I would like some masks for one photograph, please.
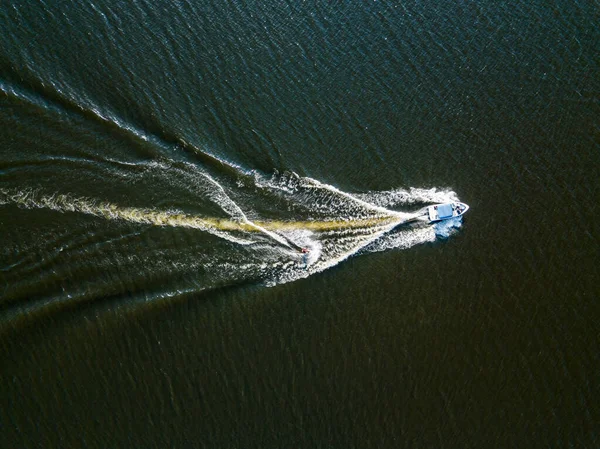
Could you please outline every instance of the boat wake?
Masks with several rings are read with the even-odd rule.
[[[158,242],[151,241],[141,252],[139,245],[135,254],[145,262],[152,257],[154,261],[143,266],[155,275],[155,270],[161,270],[160,256],[179,272],[202,271],[201,281],[195,280],[197,286],[204,288],[242,281],[256,282],[271,286],[304,278],[336,265],[355,254],[407,248],[450,235],[460,224],[460,218],[432,225],[416,220],[421,211],[399,211],[423,203],[457,200],[455,192],[430,189],[398,190],[351,195],[316,180],[291,173],[276,174],[268,178],[256,173],[246,174],[239,179],[234,193],[227,190],[214,178],[192,165],[180,164],[177,169],[190,171],[188,175],[205,188],[204,200],[219,206],[220,216],[211,216],[179,208],[158,209],[149,207],[134,207],[62,193],[45,193],[40,189],[0,188],[0,207],[17,207],[21,214],[37,209],[61,213],[70,222],[79,222],[85,215],[101,228],[103,222],[108,222],[120,229],[133,227],[139,233],[155,228],[164,240],[169,229],[193,231],[205,235],[192,245],[180,248],[176,258]],[[54,266],[57,257],[45,266],[13,242],[15,260],[5,261],[2,268],[12,279],[28,279],[27,275],[36,269],[60,271],[61,267]],[[67,256],[83,252],[88,263],[94,263],[95,256],[89,242],[79,242],[71,247],[56,242],[60,247],[60,259],[72,270],[74,261]],[[46,259],[54,238],[47,235],[39,258]],[[238,204],[252,191],[254,208],[242,207]],[[126,260],[128,250],[125,244],[120,250]],[[18,283],[8,285],[20,291]],[[85,239],[102,240],[88,235]],[[32,288],[24,288],[24,292],[30,293]],[[189,233],[186,238],[195,239]]]
[[[39,120],[48,120],[48,129],[57,129],[56,149],[42,141],[29,148],[26,159],[18,150],[7,152],[2,162],[0,181],[0,233],[4,236],[0,254],[0,307],[38,299],[44,304],[60,302],[65,296],[85,300],[126,294],[144,299],[166,298],[239,283],[255,283],[271,286],[304,278],[327,269],[356,254],[407,248],[452,234],[461,225],[460,218],[434,224],[419,220],[420,209],[428,204],[458,201],[456,194],[450,190],[413,188],[351,194],[317,180],[290,172],[267,175],[231,164],[159,125],[152,132],[118,117],[115,113],[60,87],[39,83],[34,91],[6,83],[0,85],[0,92],[20,107],[14,109],[23,136],[35,136]],[[102,136],[101,147],[90,146],[88,135]],[[36,185],[22,186],[22,179],[37,179]]]

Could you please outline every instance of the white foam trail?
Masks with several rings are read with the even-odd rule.
[[[250,219],[219,181],[193,167],[176,168],[191,180],[203,179],[193,189],[206,196],[231,218],[213,218],[186,214],[179,211],[161,211],[123,206],[64,195],[44,195],[37,191],[0,189],[0,204],[13,203],[25,208],[42,208],[63,212],[77,212],[112,220],[121,220],[148,225],[191,228],[207,232],[239,245],[253,245],[250,252],[228,247],[225,253],[210,253],[219,259],[214,264],[208,259],[197,260],[213,282],[220,285],[238,279],[259,279],[267,285],[274,285],[306,277],[334,266],[356,254],[394,249],[403,249],[449,236],[461,226],[461,218],[444,221],[434,225],[424,222],[416,225],[404,226],[404,222],[417,216],[418,212],[412,213],[387,210],[382,204],[406,205],[427,202],[445,202],[457,200],[456,194],[450,190],[422,189],[399,190],[350,195],[336,188],[309,178],[301,178],[293,174],[272,179],[255,186],[283,193],[282,201],[287,201],[291,211],[297,204],[302,213],[307,214],[299,221]],[[306,254],[282,249],[292,247],[290,243],[311,250]],[[173,167],[158,164],[155,168],[174,175]],[[260,235],[269,237],[270,242]]]
[[[255,172],[255,182],[257,186],[271,190],[283,192],[290,198],[304,195],[315,196],[315,204],[311,205],[313,209],[322,213],[331,210],[335,213],[338,220],[341,213],[345,212],[349,214],[346,218],[355,219],[367,216],[382,216],[402,218],[406,216],[400,212],[393,211],[364,200],[358,196],[349,194],[329,185],[308,177],[301,177],[293,172],[286,172],[281,175],[277,173],[267,180]]]
[[[462,216],[458,217],[455,217],[451,219],[442,221],[437,223],[433,226],[436,236],[443,238],[448,238],[458,230],[462,225]]]
[[[389,210],[384,208],[365,201],[359,198],[345,192],[343,192],[336,188],[330,185],[324,184],[318,181],[311,178],[307,178],[315,186],[310,188],[318,188],[328,190],[340,196],[347,198],[365,208],[388,216],[392,215],[397,216],[400,218],[404,218],[405,214],[394,211]]]
[[[305,278],[313,274],[320,272],[337,265],[343,261],[357,253],[362,249],[381,237],[396,225],[393,225],[373,234],[368,238],[354,246],[349,250],[339,252],[329,259],[324,260],[302,267],[286,272],[279,276],[266,280],[266,286],[273,286],[282,283],[290,282],[301,278]]]
[[[412,188],[408,189],[397,189],[379,192],[369,192],[356,195],[366,201],[384,208],[402,205],[410,205],[418,203],[445,203],[459,201],[456,193],[450,190],[439,190],[435,188],[426,189],[422,188]]]
[[[245,248],[229,245],[223,252],[221,246],[204,258],[194,253],[192,263],[180,263],[195,270],[201,267],[207,274],[208,282],[221,285],[241,279],[259,279],[270,285],[292,281],[327,269],[358,253],[408,248],[423,243],[451,236],[462,225],[461,217],[432,225],[425,222],[418,226],[397,227],[416,215],[389,209],[393,207],[459,201],[456,193],[450,190],[415,188],[350,194],[322,182],[290,172],[274,175],[268,178],[221,159],[177,136],[167,142],[123,121],[108,109],[101,108],[86,99],[79,98],[73,91],[56,83],[41,83],[47,89],[52,89],[65,100],[64,104],[47,102],[43,97],[0,80],[0,92],[40,107],[64,113],[64,109],[77,108],[144,141],[150,141],[161,147],[173,146],[173,141],[214,160],[228,168],[221,177],[213,177],[194,164],[170,161],[131,163],[109,159],[105,161],[124,167],[119,176],[143,176],[147,173],[125,172],[127,166],[147,165],[149,174],[192,195],[201,195],[203,201],[210,200],[226,215],[225,219],[191,215],[175,210],[164,211],[120,206],[111,203],[59,194],[48,195],[32,190],[0,189],[0,204],[13,203],[25,208],[41,208],[62,212],[76,212],[111,220],[119,220],[156,226],[199,229]],[[267,199],[274,195],[286,206],[283,211],[267,209],[271,215],[262,220],[252,208],[253,201],[263,207],[260,189],[268,191]],[[293,247],[291,243],[311,250],[307,255],[285,249]],[[224,186],[231,186],[229,193]]]

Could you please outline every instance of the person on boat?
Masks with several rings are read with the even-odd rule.
[[[307,269],[308,267],[308,257],[309,249],[305,247],[304,246],[301,250],[303,263],[304,263],[304,268]]]

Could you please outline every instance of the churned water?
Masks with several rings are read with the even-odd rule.
[[[598,251],[600,39],[598,2],[391,2],[117,1],[57,2],[21,0],[0,5],[0,253],[1,447],[205,447],[209,448],[516,447],[597,447],[600,443],[600,319]],[[461,200],[472,206],[464,217],[432,225],[416,218],[427,204]]]

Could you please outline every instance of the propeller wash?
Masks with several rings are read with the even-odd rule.
[[[137,235],[147,228],[161,228],[163,233],[187,229],[212,237],[178,249],[176,257],[168,248],[149,245],[137,250],[133,263],[125,248],[112,244],[124,264],[142,263],[142,270],[163,271],[165,275],[187,273],[188,285],[193,273],[201,272],[202,276],[183,289],[171,288],[168,294],[245,281],[257,282],[271,286],[309,276],[333,266],[355,254],[399,248],[403,249],[434,240],[439,236],[446,237],[460,225],[460,217],[440,223],[429,223],[424,214],[423,204],[457,202],[455,192],[432,189],[395,190],[351,195],[319,181],[292,173],[276,174],[268,178],[255,173],[241,175],[236,184],[225,187],[206,172],[196,171],[193,178],[196,185],[219,211],[218,216],[172,208],[135,207],[66,194],[48,194],[40,190],[0,188],[0,207],[17,206],[21,211],[42,209],[66,214],[91,216],[102,222],[133,226]],[[66,246],[57,241],[58,251],[66,264],[74,263],[66,254],[82,249],[89,254],[93,252],[86,241]],[[35,267],[45,268],[30,262],[36,258],[26,257],[12,264],[15,278],[25,275]],[[189,164],[179,165],[180,172],[197,170]],[[45,251],[51,251],[52,237],[48,238]],[[397,209],[419,208],[416,212],[401,212]],[[86,257],[90,264],[94,257]]]

